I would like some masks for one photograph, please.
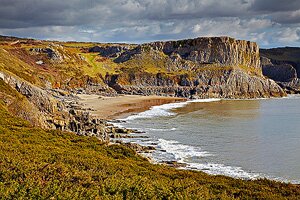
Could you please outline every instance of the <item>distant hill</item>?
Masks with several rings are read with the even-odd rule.
[[[277,64],[289,64],[293,66],[296,70],[298,75],[298,79],[300,76],[300,48],[298,47],[279,47],[281,48],[264,49],[260,49],[260,55],[268,58],[271,59],[272,63]]]
[[[264,49],[260,49],[261,60],[262,66],[262,70],[264,75],[274,80],[289,93],[300,93],[300,78],[299,80],[300,74],[300,48],[296,47],[282,47],[280,48]]]

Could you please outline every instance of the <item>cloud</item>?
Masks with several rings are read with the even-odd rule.
[[[283,44],[285,40],[289,45],[299,46],[299,41],[296,36],[300,21],[300,13],[299,0],[287,0],[283,1],[275,0],[174,0],[72,0],[65,1],[57,0],[0,0],[0,34],[44,39],[94,41],[105,42],[147,42],[157,40],[164,40],[188,38],[203,36],[215,36],[226,35],[242,39],[252,40],[266,46],[277,46]],[[284,34],[287,30],[294,31],[290,38]]]
[[[272,15],[273,20],[279,23],[286,24],[300,24],[300,8],[299,10],[293,11],[283,12],[279,12]]]
[[[282,30],[277,33],[278,37],[280,42],[286,44],[290,44],[300,40],[300,28],[288,28],[283,30]]]

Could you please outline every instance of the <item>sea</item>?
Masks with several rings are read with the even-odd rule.
[[[251,179],[266,178],[279,181],[300,184],[300,95],[291,95],[285,98],[242,100],[212,99],[202,99],[176,103],[166,104],[152,107],[151,109],[123,119],[120,119],[125,121],[116,125],[128,128],[136,129],[145,133],[136,134],[136,138],[123,138],[124,142],[132,142],[147,146],[153,146],[156,150],[150,153],[143,154],[158,163],[166,161],[174,161],[185,164],[184,169],[202,171],[214,175],[224,175],[236,178],[247,179]],[[148,136],[146,138],[137,136]]]

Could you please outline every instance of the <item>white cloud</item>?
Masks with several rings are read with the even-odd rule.
[[[44,1],[28,0],[24,1],[20,0],[0,0],[0,33],[6,35],[12,35],[22,37],[31,37],[42,39],[75,40],[88,41],[90,40],[102,42],[147,42],[157,40],[164,40],[188,38],[203,36],[222,36],[226,35],[240,39],[253,40],[264,46],[269,46],[288,45],[299,46],[299,33],[300,15],[299,0],[288,0],[292,4],[286,5],[285,1],[273,0],[228,0],[224,1],[216,0],[112,0],[108,1],[102,0],[74,0],[64,1],[58,0]]]
[[[300,38],[299,34],[300,28],[286,28],[286,29],[279,31],[277,35],[278,39],[281,43],[290,44],[291,44],[300,40]]]

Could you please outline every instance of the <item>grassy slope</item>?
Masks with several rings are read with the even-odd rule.
[[[0,107],[0,199],[40,198],[47,199],[53,197],[57,199],[76,199],[101,197],[108,200],[113,197],[117,199],[127,198],[144,199],[151,199],[155,198],[166,199],[209,198],[252,198],[278,199],[286,197],[297,199],[300,195],[300,190],[299,186],[284,184],[266,180],[252,181],[244,181],[222,176],[212,176],[199,172],[178,170],[164,166],[151,164],[131,150],[123,146],[102,144],[95,138],[77,136],[71,133],[56,131],[48,131],[33,127],[27,122],[10,114],[1,99]]]
[[[115,63],[110,60],[102,59],[99,55],[90,53],[85,53],[81,51],[81,48],[89,45],[78,43],[82,46],[75,46],[67,43],[61,47],[51,47],[58,51],[63,57],[63,62],[58,62],[52,61],[45,55],[37,55],[30,53],[29,48],[47,48],[50,42],[33,43],[14,45],[0,42],[0,70],[4,70],[12,73],[36,85],[44,86],[47,81],[51,83],[54,87],[62,85],[67,83],[67,81],[74,77],[78,79],[87,75],[88,76],[95,78],[101,83],[100,75],[105,76],[106,72],[113,73],[114,71]],[[35,63],[41,59],[45,64],[39,65]]]

